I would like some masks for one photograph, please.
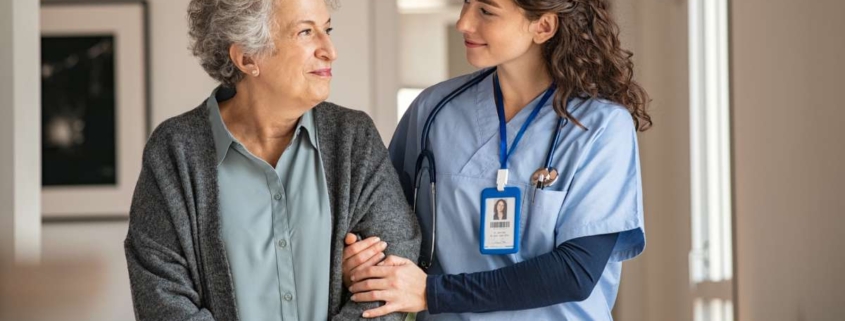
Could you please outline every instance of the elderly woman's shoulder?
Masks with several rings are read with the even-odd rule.
[[[318,122],[325,122],[337,125],[366,126],[370,125],[374,127],[373,119],[365,112],[341,106],[331,102],[326,101],[315,107],[315,115]]]
[[[187,148],[189,146],[196,146],[198,142],[207,141],[202,138],[213,139],[208,122],[208,114],[207,109],[201,106],[170,118],[157,125],[148,139],[145,149],[145,153],[154,152],[159,152],[163,149],[170,149],[174,148],[179,149]]]

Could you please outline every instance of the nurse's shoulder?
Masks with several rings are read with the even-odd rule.
[[[446,80],[427,88],[422,91],[409,107],[406,113],[410,113],[411,116],[418,121],[424,122],[430,113],[441,100],[455,90],[481,74],[487,69],[482,69],[472,73],[463,75]]]
[[[634,122],[630,112],[627,108],[620,104],[605,99],[597,98],[576,98],[571,101],[568,107],[572,115],[593,135],[602,134],[625,135],[636,132]]]

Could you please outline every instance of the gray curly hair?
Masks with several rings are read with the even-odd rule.
[[[229,55],[229,49],[231,45],[236,44],[240,45],[247,55],[255,57],[274,53],[276,49],[273,42],[273,32],[278,25],[274,18],[275,3],[280,0],[191,0],[188,8],[189,34],[191,41],[190,48],[194,56],[198,57],[203,68],[211,77],[226,86],[233,87],[245,76],[235,65]],[[331,10],[337,7],[336,0],[324,0]]]

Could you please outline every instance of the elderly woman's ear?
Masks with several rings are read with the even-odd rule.
[[[256,59],[246,54],[244,50],[238,44],[234,44],[229,47],[229,55],[231,60],[237,69],[246,74],[251,75],[255,77],[259,76],[260,70]]]

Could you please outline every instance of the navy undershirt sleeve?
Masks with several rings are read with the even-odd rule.
[[[582,301],[588,298],[602,275],[618,237],[617,233],[578,238],[563,243],[551,252],[513,265],[495,270],[465,274],[441,275],[431,275],[427,277],[426,295],[429,313],[452,313],[483,312],[530,309],[567,302]]]

